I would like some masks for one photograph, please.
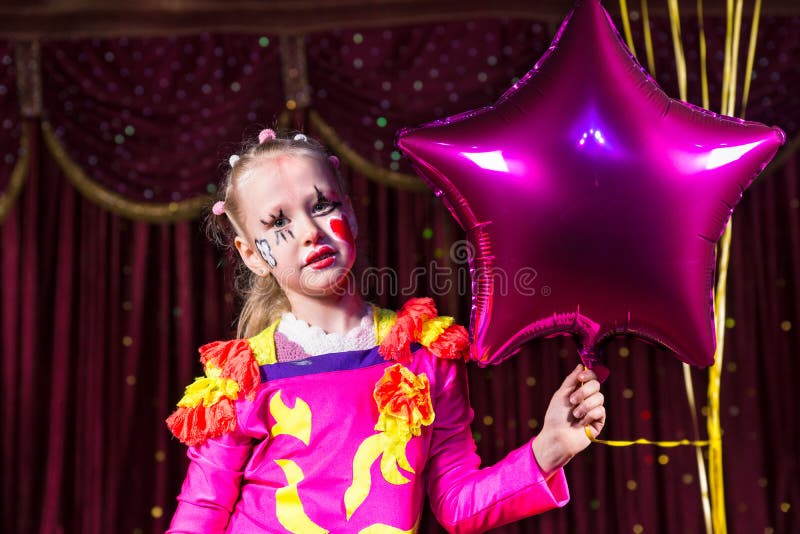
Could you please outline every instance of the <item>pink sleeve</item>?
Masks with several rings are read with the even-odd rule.
[[[239,496],[243,470],[252,450],[252,440],[227,434],[217,438],[209,439],[197,447],[189,447],[187,454],[191,462],[178,499],[179,503],[167,534],[190,534],[223,533]]]
[[[511,452],[502,460],[493,466],[482,469],[470,428],[474,413],[469,404],[465,365],[461,362],[441,359],[437,369],[438,377],[434,402],[435,420],[427,471],[427,489],[434,515],[447,531],[453,533],[481,532],[565,505],[570,497],[562,468],[546,480],[534,457],[530,442]]]

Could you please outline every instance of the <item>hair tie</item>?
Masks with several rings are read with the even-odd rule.
[[[339,158],[335,155],[329,155],[328,158],[331,164],[335,169],[339,169],[340,167],[340,162]]]
[[[307,142],[308,140],[307,136],[301,133],[297,133],[293,138],[294,142],[295,141]]]
[[[212,213],[217,216],[221,215],[225,213],[225,202],[223,201],[218,201],[213,205],[212,209]]]
[[[276,138],[275,132],[271,129],[267,128],[260,131],[258,138],[259,144],[262,144],[268,140],[272,140]]]
[[[231,155],[229,159],[229,164],[231,168],[239,161],[240,158],[241,157],[235,154],[233,155]]]

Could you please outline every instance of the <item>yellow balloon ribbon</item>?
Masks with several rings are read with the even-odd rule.
[[[707,534],[712,534],[712,518],[711,505],[706,466],[702,450],[698,447],[695,452],[698,474],[698,481],[701,493],[701,500],[705,526]],[[682,363],[685,390],[689,404],[694,434],[697,438],[700,434],[699,425],[694,394],[694,389],[691,374],[691,368],[687,363]]]
[[[641,438],[633,440],[598,440],[593,437],[589,425],[584,428],[589,441],[610,446],[623,447],[635,445],[650,445],[663,447],[696,446],[699,481],[707,534],[725,534],[727,530],[725,511],[722,457],[722,433],[719,408],[721,373],[723,357],[726,309],[726,287],[732,229],[732,218],[728,223],[718,246],[718,276],[714,294],[716,337],[716,351],[713,365],[709,369],[707,394],[708,406],[707,427],[708,439],[655,441]],[[735,113],[737,63],[740,38],[743,0],[726,0],[726,26],[721,107],[720,113],[731,116]],[[680,20],[677,0],[668,0],[668,4],[680,96],[685,101],[687,91],[685,58],[680,36]],[[762,0],[755,0],[752,29],[750,35],[742,96],[742,105],[740,117],[744,118],[749,93]],[[706,38],[703,23],[703,0],[697,0],[702,100],[702,107],[709,109]],[[694,396],[689,367],[684,363],[684,381],[688,400],[692,414],[695,436],[699,435]],[[620,6],[625,33],[629,48],[635,54],[631,36],[626,1],[620,0]],[[700,447],[708,447],[708,482],[702,453]],[[642,0],[642,11],[646,11],[646,0]],[[646,40],[648,27],[645,31]]]
[[[720,113],[727,114],[728,93],[730,89],[730,74],[732,59],[732,40],[733,18],[733,0],[726,0],[726,27],[723,72],[721,91],[721,104]]]
[[[650,26],[648,4],[647,0],[642,0],[641,5],[643,24],[643,35],[645,42],[646,57],[650,74],[654,79],[656,76],[656,71],[652,38]]]
[[[709,446],[710,440],[690,440],[686,439],[676,440],[649,440],[644,438],[640,438],[633,440],[603,440],[595,438],[591,433],[591,429],[588,425],[584,427],[587,436],[592,442],[614,447],[626,447],[636,445],[651,445],[666,448],[672,448],[680,446],[691,446],[698,447]]]
[[[669,15],[675,60],[680,100],[687,101],[687,79],[685,55],[681,39],[680,18],[677,0],[668,0]]]
[[[732,216],[726,227],[718,246],[719,254],[719,273],[715,293],[715,319],[717,344],[714,363],[709,370],[709,380],[707,393],[709,409],[707,420],[707,428],[710,444],[708,454],[712,518],[713,531],[717,534],[725,534],[727,530],[725,510],[723,469],[722,458],[722,432],[720,414],[720,388],[723,357],[726,309],[726,293],[730,246],[732,233]]]
[[[709,109],[710,105],[708,85],[707,64],[707,46],[704,28],[703,5],[701,0],[697,0],[698,37],[700,68],[701,88],[702,108]]]
[[[740,118],[745,119],[745,112],[749,96],[753,67],[758,29],[760,21],[761,4],[761,0],[755,0],[752,25],[748,47],[748,51],[744,76],[744,85],[742,94],[742,98]]]
[[[731,68],[729,72],[730,76],[730,81],[728,85],[728,101],[724,114],[732,116],[735,114],[735,107],[737,83],[739,47],[741,32],[741,22],[743,6],[743,0],[737,0],[735,7],[733,22],[733,30],[731,46]]]
[[[622,20],[624,33],[627,45],[631,53],[636,57],[636,52],[632,36],[628,11],[627,4],[627,0],[619,0],[621,16]]]

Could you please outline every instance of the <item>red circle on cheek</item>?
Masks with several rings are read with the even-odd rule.
[[[339,240],[343,241],[352,246],[354,243],[354,239],[347,219],[334,218],[330,220],[330,228],[333,233]]]

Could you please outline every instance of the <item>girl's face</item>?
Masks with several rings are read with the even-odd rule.
[[[237,195],[241,209],[245,236],[236,236],[236,247],[248,267],[259,276],[271,272],[291,301],[292,294],[327,296],[344,290],[347,275],[355,260],[355,220],[350,199],[342,194],[335,178],[324,163],[311,156],[293,155],[262,157],[238,181]]]

